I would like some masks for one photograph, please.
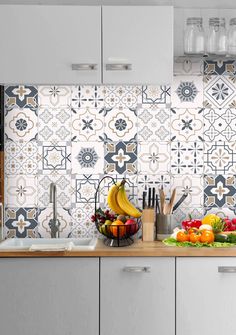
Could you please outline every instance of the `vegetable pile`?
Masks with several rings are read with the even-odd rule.
[[[236,218],[231,220],[227,218],[222,219],[218,216],[214,214],[208,214],[201,220],[195,220],[189,215],[189,219],[182,222],[182,229],[178,228],[175,228],[172,235],[168,238],[163,241],[166,245],[170,246],[191,247],[231,247],[236,245]]]

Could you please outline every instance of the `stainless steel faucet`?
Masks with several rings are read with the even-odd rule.
[[[50,186],[50,203],[54,204],[53,205],[53,217],[49,222],[49,226],[51,230],[51,238],[59,238],[60,233],[59,229],[60,225],[60,221],[57,218],[57,203],[56,205],[57,197],[57,191],[55,183],[51,183]]]

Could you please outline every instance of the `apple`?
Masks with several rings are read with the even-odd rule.
[[[131,227],[127,228],[127,232],[131,234],[134,234],[137,230],[137,224],[136,220],[132,219],[128,219],[125,223],[125,225],[129,226],[130,224],[130,226]]]

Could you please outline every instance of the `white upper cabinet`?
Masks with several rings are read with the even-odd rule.
[[[102,9],[103,43],[103,84],[164,84],[171,83],[173,72],[173,8],[170,6],[104,6]]]
[[[0,58],[0,83],[56,84],[90,83],[93,84],[101,83],[101,6],[35,6],[25,5],[16,6],[0,5],[0,14],[1,47]]]

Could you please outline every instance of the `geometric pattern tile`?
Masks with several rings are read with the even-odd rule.
[[[82,204],[90,203],[94,203],[95,201],[95,194],[98,183],[100,178],[99,175],[93,175],[72,175],[72,206],[77,203],[84,203]],[[99,201],[100,203],[100,198]]]
[[[204,60],[204,75],[213,75],[217,76],[222,75],[228,75],[228,76],[236,74],[236,64],[235,59],[229,59],[225,60],[225,59],[209,59]]]
[[[202,108],[203,104],[203,85],[202,76],[175,76],[173,80],[173,82],[171,90],[171,104],[172,108]]]
[[[71,105],[73,109],[84,108],[97,108],[101,111],[104,107],[104,88],[105,87],[101,86],[100,86],[78,85],[80,86],[72,86],[71,89],[72,94],[71,97]]]
[[[204,145],[205,149],[204,150],[204,174],[214,174],[216,175],[221,174],[236,174],[236,142],[205,142]]]
[[[38,92],[39,106],[42,107],[47,107],[52,108],[66,106],[70,106],[71,104],[71,90],[69,86],[56,86],[50,85],[52,86],[39,86],[38,88]]]
[[[72,224],[71,231],[69,235],[69,237],[76,238],[86,238],[90,237],[97,236],[98,232],[96,228],[95,223],[91,221],[91,217],[94,213],[94,204],[92,203],[77,203],[76,206],[71,209],[71,216]]]
[[[129,109],[135,111],[137,107],[138,101],[138,99],[141,93],[141,87],[135,86],[108,86],[104,87],[104,104],[106,112],[104,113],[106,113],[114,109],[118,110],[116,112]]]
[[[37,185],[37,176],[28,176],[20,175],[18,176],[8,176],[5,180],[6,199],[5,202],[7,207],[25,207],[23,206],[32,207],[37,207],[37,194],[38,190]]]
[[[30,109],[34,111],[37,110],[38,102],[38,91],[37,87],[33,86],[23,85],[15,86],[6,86],[5,89],[5,111],[9,111],[15,108],[26,109],[24,108]]]
[[[139,102],[142,106],[144,109],[151,108],[149,109],[154,109],[166,107],[170,107],[171,99],[171,90],[170,86],[166,86],[162,85],[164,86],[142,86],[142,92],[140,96]]]

